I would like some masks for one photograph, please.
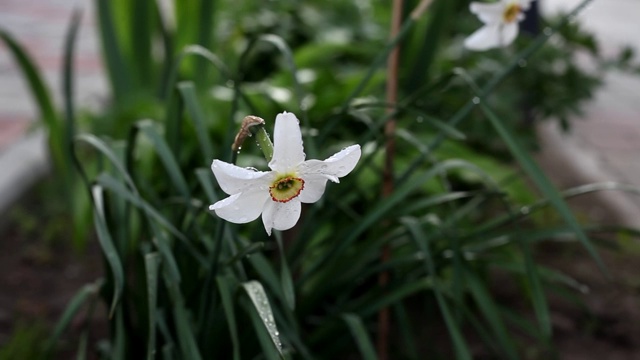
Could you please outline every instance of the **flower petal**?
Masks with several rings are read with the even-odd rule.
[[[486,24],[496,24],[502,22],[503,15],[505,7],[505,4],[499,2],[497,3],[486,3],[472,2],[469,8],[471,13],[476,14],[481,21]]]
[[[305,177],[304,189],[299,193],[298,199],[303,203],[312,203],[316,202],[321,198],[325,191],[327,180],[327,178],[321,175],[309,175]]]
[[[299,164],[305,160],[305,156],[303,146],[299,122],[295,115],[292,113],[283,112],[276,117],[274,129],[274,150],[273,157],[269,164],[271,169],[279,173],[286,173],[293,170]]]
[[[282,230],[287,230],[291,228],[296,224],[300,217],[301,211],[301,203],[296,197],[290,201],[283,203],[272,201],[267,201],[264,206],[262,213],[262,219],[266,232],[271,235],[271,229]]]
[[[518,25],[515,21],[514,23],[508,24],[503,25],[501,33],[501,40],[500,38],[501,43],[500,46],[506,46],[510,44],[514,41],[517,36],[519,29]]]
[[[270,198],[268,191],[260,190],[248,191],[250,192],[237,193],[217,202],[209,207],[209,209],[214,211],[220,217],[227,221],[239,224],[246,223],[257,219],[260,215],[265,203]]]
[[[465,43],[464,44],[467,49],[480,51],[509,45],[516,38],[518,31],[518,23],[513,23],[511,24],[489,24],[484,26],[465,39]]]
[[[268,187],[274,176],[271,172],[261,172],[236,166],[216,159],[213,162],[211,166],[213,172],[222,190],[226,193],[230,195],[236,194],[253,188]]]
[[[530,6],[530,5],[533,0],[519,0],[518,2],[522,10],[528,10]]]
[[[344,149],[323,161],[319,160],[308,160],[299,165],[298,170],[299,175],[306,181],[306,177],[310,175],[321,175],[335,182],[339,182],[338,178],[346,175],[354,169],[361,156],[361,151],[360,146],[356,144],[348,147]]]

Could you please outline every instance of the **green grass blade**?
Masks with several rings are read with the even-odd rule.
[[[124,271],[120,257],[115,247],[106,221],[105,214],[103,196],[103,188],[98,185],[94,185],[92,189],[92,193],[94,205],[94,222],[96,231],[100,245],[112,272],[114,283],[114,292],[110,310],[109,317],[113,316],[116,306],[124,288]]]
[[[65,118],[65,135],[64,139],[65,149],[65,163],[70,166],[72,159],[73,148],[75,133],[75,121],[73,91],[74,72],[73,71],[73,60],[78,30],[82,16],[80,11],[75,10],[68,30],[65,37],[62,75],[63,89],[63,98]],[[70,170],[65,167],[64,171],[66,172]],[[67,172],[64,176],[71,176]]]
[[[435,297],[452,340],[457,359],[463,360],[468,360],[472,359],[471,354],[468,348],[461,331],[443,295],[439,285],[436,283],[433,288]],[[402,221],[411,234],[411,238],[416,245],[420,252],[424,254],[424,259],[423,263],[427,274],[431,277],[435,279],[437,275],[430,248],[428,242],[428,238],[416,220],[412,218],[405,218]]]
[[[88,337],[88,331],[89,330],[85,329],[80,336],[80,338],[77,352],[76,353],[76,360],[85,360],[87,359]]]
[[[191,318],[187,309],[179,287],[173,280],[169,279],[165,276],[165,282],[169,292],[172,301],[174,320],[179,344],[182,354],[182,358],[185,359],[202,360],[193,331],[193,327],[191,323]]]
[[[89,300],[91,296],[97,296],[104,283],[104,279],[100,279],[93,283],[84,285],[73,297],[68,303],[60,318],[53,329],[51,337],[45,345],[45,353],[49,353],[58,341],[63,332],[69,325],[82,306]]]
[[[135,185],[131,177],[126,169],[124,165],[119,158],[115,153],[109,146],[105,141],[92,134],[81,134],[76,137],[76,141],[83,142],[91,146],[98,151],[107,157],[113,166],[117,169],[119,173],[124,179],[127,184],[131,189],[135,189]]]
[[[199,16],[197,24],[197,43],[205,48],[210,48],[212,45],[212,35],[214,31],[215,0],[200,0],[200,7],[198,13]],[[206,64],[203,59],[197,59],[196,63],[195,74],[196,74],[195,78],[198,85],[206,85],[206,81],[208,80]]]
[[[409,359],[415,360],[419,359],[418,350],[416,346],[416,333],[408,314],[403,303],[398,303],[393,306],[394,314],[397,324],[399,335],[401,339],[401,345],[403,348],[403,354]]]
[[[181,94],[186,107],[194,126],[197,138],[201,148],[203,159],[204,157],[204,163],[208,163],[212,161],[214,157],[213,145],[209,136],[205,123],[206,118],[197,98],[195,86],[192,82],[182,82],[178,84],[178,88]]]
[[[363,323],[361,318],[354,314],[342,314],[342,318],[348,326],[351,333],[357,345],[360,352],[361,358],[365,360],[376,360],[377,356],[372,342],[368,335],[365,327]]]
[[[541,282],[539,273],[534,261],[529,244],[520,241],[521,245],[521,250],[523,254],[524,260],[526,277],[530,287],[530,294],[537,320],[543,336],[547,341],[551,339],[552,335],[552,326],[547,302],[544,290]]]
[[[122,47],[119,43],[118,37],[114,23],[113,17],[112,0],[96,0],[96,13],[98,17],[98,21],[105,63],[112,88],[112,93],[117,103],[121,103],[129,97],[133,88],[132,77],[125,58],[122,52]]]
[[[283,356],[282,349],[282,345],[279,337],[279,333],[274,319],[272,310],[262,284],[257,281],[253,280],[248,282],[243,283],[242,286],[248,295],[257,313],[262,324],[267,331],[275,348],[280,355]]]
[[[22,71],[26,79],[39,110],[41,118],[49,133],[49,142],[51,149],[53,158],[57,166],[64,168],[65,164],[62,124],[55,111],[51,95],[38,68],[22,46],[5,30],[0,27],[0,39],[2,39]]]
[[[126,346],[127,338],[126,329],[124,323],[123,312],[123,308],[119,307],[115,314],[115,326],[114,333],[112,336],[112,343],[110,351],[110,358],[114,360],[126,359]]]
[[[129,24],[131,28],[130,34],[131,38],[130,44],[131,48],[129,52],[132,57],[133,72],[139,86],[143,89],[150,89],[152,78],[153,63],[152,58],[152,32],[155,18],[151,15],[154,14],[155,0],[134,0],[131,4]]]
[[[466,267],[464,277],[471,295],[477,305],[493,331],[500,345],[501,350],[505,353],[503,355],[510,359],[518,359],[518,355],[513,338],[510,336],[508,331],[501,316],[497,305],[493,300],[489,291],[484,285],[473,270]]]
[[[219,197],[217,196],[213,185],[214,183],[214,178],[211,170],[203,168],[198,168],[195,172],[198,179],[203,190],[204,190],[208,200],[212,204],[218,201]]]
[[[290,271],[284,251],[282,236],[282,232],[276,230],[275,235],[276,241],[279,249],[281,264],[280,282],[282,285],[282,290],[287,304],[292,311],[295,310],[295,292],[293,284],[292,276]]]
[[[280,282],[275,269],[270,261],[262,253],[256,253],[249,258],[248,260],[250,264],[265,284],[269,289],[271,294],[278,298],[281,302],[287,303],[283,291],[283,287]],[[239,239],[244,247],[250,246],[248,242]]]
[[[233,360],[241,360],[240,345],[238,336],[238,332],[234,308],[232,279],[229,277],[218,276],[216,279],[218,285],[219,293],[221,298],[226,320],[228,323],[233,350]]]
[[[156,124],[149,120],[141,120],[136,125],[147,137],[151,141],[173,184],[178,191],[187,201],[191,198],[189,188],[174,154],[170,149],[167,143],[160,134],[157,129]]]
[[[425,77],[427,79],[437,54],[444,35],[455,22],[451,20],[457,4],[455,0],[438,0],[429,10],[426,15],[429,18],[426,30],[422,34],[417,28],[415,32],[419,38],[421,46],[419,52],[413,56],[413,65],[410,72],[406,73],[408,80],[409,88],[417,88],[425,83]],[[413,44],[418,45],[418,43]]]
[[[156,325],[157,303],[157,297],[159,276],[160,256],[156,253],[149,253],[144,256],[146,273],[147,291],[148,321],[147,360],[151,360],[155,359],[156,351]]]
[[[220,73],[225,81],[233,79],[231,73],[225,64],[218,56],[202,46],[196,45],[188,45],[179,53],[168,74],[162,90],[162,98],[166,101],[168,100],[177,80],[180,67],[187,55],[194,55],[199,56],[211,63]]]
[[[76,41],[82,14],[79,10],[75,10],[72,16],[71,22],[65,37],[63,61],[62,77],[64,113],[65,120],[64,127],[64,137],[62,141],[64,145],[63,151],[64,159],[64,167],[60,169],[65,182],[66,197],[74,200],[69,203],[71,208],[70,213],[73,219],[74,227],[74,231],[72,241],[77,248],[81,248],[85,245],[87,232],[89,231],[86,207],[88,203],[85,193],[81,193],[75,190],[76,179],[72,170],[73,159],[75,151],[74,149],[75,127],[76,120],[75,115],[74,90],[74,74],[73,61]]]
[[[496,116],[490,108],[485,104],[481,102],[481,108],[498,134],[503,140],[513,155],[525,171],[536,185],[555,207],[568,225],[572,227],[579,239],[583,245],[594,259],[604,274],[608,276],[608,272],[598,253],[593,245],[584,232],[566,203],[559,192],[520,143],[518,143],[515,136],[510,131]]]
[[[97,177],[96,182],[105,188],[128,201],[133,205],[143,211],[148,218],[149,222],[154,222],[161,226],[183,243],[193,258],[203,267],[207,268],[207,263],[205,259],[182,232],[175,227],[168,219],[152,206],[141,198],[135,195],[130,191],[120,182],[112,176],[106,173],[102,173]],[[155,227],[155,224],[151,224],[157,241],[162,244],[166,244],[168,241],[164,235]],[[162,255],[166,255],[171,251],[166,248]]]

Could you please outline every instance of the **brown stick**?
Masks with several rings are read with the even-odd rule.
[[[395,139],[396,119],[390,118],[385,125],[384,133],[386,141],[385,146],[385,163],[383,175],[383,181],[382,196],[387,197],[393,193],[394,187],[394,171]],[[387,65],[386,101],[388,105],[397,104],[398,84],[399,52],[399,47],[395,47],[391,53]],[[390,315],[388,307],[383,307],[378,314],[378,332],[377,345],[378,359],[383,360],[388,360]],[[393,0],[392,17],[390,38],[395,38],[399,32],[402,22],[403,0]],[[386,270],[379,274],[379,285],[382,289],[387,286],[389,279],[389,274]],[[391,251],[387,243],[382,249],[381,262],[385,263],[389,260]],[[388,108],[386,112],[393,112],[394,108]]]

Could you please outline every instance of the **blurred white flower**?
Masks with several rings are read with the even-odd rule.
[[[464,44],[467,49],[480,51],[493,48],[506,46],[513,42],[518,33],[518,22],[524,19],[523,12],[529,8],[531,0],[500,0],[493,3],[484,3],[472,2],[470,5],[470,11],[478,16],[485,25],[466,38]]]
[[[301,211],[301,203],[313,203],[320,199],[325,190],[327,180],[339,183],[339,178],[345,176],[353,170],[361,156],[360,145],[349,146],[325,160],[305,160],[301,133],[298,120],[294,114],[285,112],[277,115],[274,130],[274,148],[273,157],[268,165],[271,171],[262,172],[240,167],[215,159],[212,164],[212,170],[222,190],[231,196],[217,202],[209,207],[220,217],[232,223],[245,223],[255,220],[261,215],[267,233],[271,236],[271,229],[286,230],[292,228],[299,219]]]

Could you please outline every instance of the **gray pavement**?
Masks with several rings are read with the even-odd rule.
[[[561,188],[596,182],[611,181],[640,187],[640,76],[632,76],[616,72],[609,72],[604,79],[605,84],[587,106],[583,117],[573,119],[571,132],[563,133],[552,123],[544,124],[538,128],[544,151],[539,158],[548,173]],[[640,22],[637,17],[640,13],[640,0],[595,0],[579,15],[579,20],[584,27],[594,32],[601,44],[603,54],[614,55],[625,45],[630,45],[640,54]],[[595,196],[596,202],[589,205],[588,216],[595,221],[614,221],[620,224],[640,227],[640,197],[616,192],[608,191]],[[548,13],[571,9],[581,1],[576,0],[544,0],[543,12]]]
[[[75,67],[76,71],[76,99],[85,106],[95,106],[106,91],[106,82],[103,75],[99,48],[91,8],[92,0],[1,0],[0,5],[0,26],[11,33],[26,49],[41,71],[56,104],[60,105],[62,56],[65,36],[73,10],[78,7],[84,14],[80,27],[76,45]],[[50,167],[43,128],[37,126],[38,112],[26,82],[18,66],[6,47],[0,41],[0,170],[0,214],[6,209],[25,191],[47,172]]]

